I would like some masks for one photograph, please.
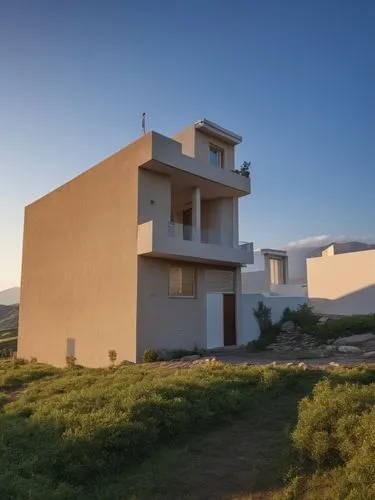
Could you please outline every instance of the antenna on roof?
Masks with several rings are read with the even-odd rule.
[[[146,112],[142,113],[142,128],[144,135],[146,132],[146,122],[145,124],[146,118],[146,113],[144,113]]]

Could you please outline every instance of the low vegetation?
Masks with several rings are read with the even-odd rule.
[[[272,310],[260,301],[257,308],[252,309],[259,326],[260,334],[258,339],[248,343],[247,347],[250,352],[263,350],[275,341],[282,328],[284,322],[290,321],[303,332],[311,334],[318,342],[323,343],[340,337],[371,332],[375,332],[375,314],[349,316],[338,318],[331,318],[321,321],[321,317],[313,312],[312,308],[305,304],[301,304],[295,311],[288,308],[285,309],[279,322],[272,324],[271,317]]]
[[[363,368],[325,372],[296,368],[236,366],[215,362],[188,369],[173,369],[160,365],[114,366],[104,369],[87,369],[74,365],[69,368],[59,369],[37,363],[24,363],[14,359],[0,362],[0,498],[5,499],[41,499],[180,498],[209,498],[208,485],[219,499],[222,489],[226,490],[226,498],[231,498],[233,484],[242,481],[243,498],[249,498],[262,487],[262,498],[268,498],[270,486],[286,498],[302,498],[302,478],[307,483],[330,474],[345,474],[336,491],[346,492],[348,488],[363,488],[354,491],[372,493],[369,479],[359,486],[355,475],[360,469],[367,479],[375,458],[372,451],[375,447],[373,440],[375,389],[375,370]],[[237,480],[221,482],[216,476],[207,482],[201,475],[212,467],[218,453],[222,457],[215,467],[230,467]],[[296,422],[298,401],[310,393],[300,406],[298,423],[292,435],[289,427]],[[292,471],[289,475],[289,485],[282,491],[282,485],[288,468]],[[245,463],[249,471],[238,473],[238,466]],[[222,439],[228,444],[221,455]],[[313,496],[305,498],[337,498]]]
[[[370,314],[368,315],[360,315],[350,316],[334,319],[330,319],[324,323],[315,325],[317,326],[310,332],[320,341],[324,342],[330,339],[335,339],[342,336],[352,335],[373,332],[375,332],[375,314]]]
[[[297,425],[292,435],[295,446],[300,455],[301,469],[313,470],[311,474],[297,476],[283,494],[288,498],[318,498],[318,490],[322,498],[371,499],[375,498],[375,391],[375,383],[366,383],[375,378],[366,376],[361,383],[348,383],[337,385],[328,380],[321,381],[315,387],[311,398],[305,398],[300,405]]]
[[[180,359],[186,356],[194,355],[198,354],[200,355],[204,355],[206,351],[196,345],[193,349],[189,350],[185,349],[171,350],[172,351],[155,349],[153,348],[147,349],[143,352],[142,359],[143,362],[150,363],[160,361],[166,361],[174,359]]]
[[[73,366],[63,370],[35,363],[14,366],[2,362],[0,381],[3,409],[0,415],[0,462],[4,473],[0,478],[0,498],[76,498],[84,494],[87,488],[105,475],[135,463],[151,453],[159,446],[170,442],[176,438],[232,419],[234,415],[249,408],[260,398],[286,389],[292,378],[291,372],[230,366],[214,362],[207,367],[176,371],[164,368],[154,368],[146,366],[123,366],[113,369],[90,370]],[[9,395],[17,389],[14,400],[9,402]]]

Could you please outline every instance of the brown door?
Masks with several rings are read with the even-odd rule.
[[[188,209],[183,211],[183,215],[182,219],[183,223],[183,239],[186,240],[192,240],[192,209]]]
[[[236,345],[236,332],[235,309],[235,294],[223,294],[223,314],[224,336],[224,346]]]

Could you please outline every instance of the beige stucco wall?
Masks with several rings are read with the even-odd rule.
[[[196,129],[193,124],[179,133],[173,136],[173,139],[181,143],[182,145],[182,153],[195,158],[208,166],[210,165],[210,145],[215,145],[224,150],[224,170],[233,170],[235,167],[235,147],[215,137],[212,137]]]
[[[205,309],[204,266],[195,266],[197,270],[196,298],[168,298],[169,282],[169,265],[195,265],[189,262],[175,261],[169,261],[157,258],[138,257],[138,317],[137,322],[138,332],[137,351],[139,360],[144,350],[150,348],[169,349],[192,349],[195,345],[204,346],[205,340]]]
[[[210,145],[214,145],[219,147],[224,150],[224,170],[233,170],[235,167],[235,151],[234,146],[230,145],[223,141],[215,137],[211,137],[208,135],[196,130],[195,139],[195,157],[205,164],[210,166]]]
[[[140,360],[145,349],[153,348],[170,350],[177,349],[192,349],[196,346],[205,348],[206,342],[206,290],[205,274],[208,269],[237,270],[229,267],[201,265],[189,262],[146,257],[138,257],[138,305],[137,326],[138,330],[137,343],[137,351]],[[169,266],[185,265],[194,266],[196,270],[196,298],[172,298],[168,297],[169,287]],[[235,293],[240,293],[241,282],[239,276]],[[240,324],[238,318],[237,335],[240,335]],[[238,298],[237,311],[240,311],[240,302]]]
[[[364,251],[307,259],[308,296],[311,303],[318,312],[329,314],[363,314],[375,312],[375,250]]]
[[[195,128],[193,124],[177,134],[173,136],[173,139],[181,143],[182,145],[182,153],[188,156],[195,157]]]
[[[167,237],[168,229],[168,222],[171,217],[171,186],[169,177],[167,176],[143,169],[139,169],[138,192],[138,224],[142,224],[151,220],[153,220],[158,227]]]
[[[234,206],[232,198],[222,198],[214,200],[203,200],[201,207],[201,217],[202,241],[206,243],[214,243],[232,247],[234,239],[234,226],[239,223],[233,211]]]
[[[89,366],[109,365],[108,352],[111,348],[117,351],[118,360],[135,360],[136,355],[137,255],[137,193],[138,165],[143,163],[151,154],[150,134],[141,139],[26,208],[25,215],[18,355],[25,358],[36,357],[39,361],[64,366],[66,354],[75,355],[78,363]]]

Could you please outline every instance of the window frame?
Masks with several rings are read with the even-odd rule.
[[[283,257],[275,256],[271,256],[269,259],[270,275],[270,284],[273,285],[282,285],[286,284],[285,273],[285,258]],[[272,281],[273,277],[275,278],[277,275],[277,282]]]
[[[209,148],[210,158],[209,162],[211,167],[218,168],[224,169],[224,149],[214,144],[210,143]],[[217,160],[218,160],[216,165],[211,164],[211,152],[215,152],[217,155]]]
[[[184,265],[180,266],[172,265],[168,265],[168,298],[177,299],[181,298],[192,299],[197,299],[197,270],[194,266]],[[193,291],[193,295],[171,294],[171,269],[177,269],[181,271],[181,285],[180,287],[182,291],[183,270],[188,269],[193,271],[192,286]]]

